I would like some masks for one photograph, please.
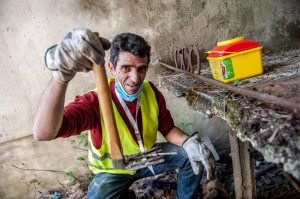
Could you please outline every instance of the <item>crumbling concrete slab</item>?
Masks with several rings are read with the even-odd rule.
[[[175,73],[167,71],[160,77],[160,85],[179,96],[185,96],[190,106],[196,110],[204,113],[209,117],[215,116],[225,119],[241,141],[249,141],[255,149],[259,151],[264,157],[266,161],[277,163],[282,165],[284,170],[297,179],[300,179],[300,124],[299,115],[295,115],[291,111],[275,105],[265,103],[261,101],[244,97],[240,95],[212,85],[207,84],[197,79],[182,73]],[[297,102],[299,102],[300,56],[300,49],[291,50],[263,56],[264,62],[264,73],[265,74],[240,81],[240,87],[244,88],[248,88],[280,97]],[[207,70],[203,70],[201,75],[210,76]]]

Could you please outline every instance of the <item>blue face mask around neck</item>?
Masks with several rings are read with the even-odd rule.
[[[143,89],[143,85],[142,83],[136,93],[131,95],[127,94],[127,93],[122,86],[119,81],[116,81],[115,85],[115,89],[118,94],[120,95],[123,100],[127,101],[132,102],[139,97]]]

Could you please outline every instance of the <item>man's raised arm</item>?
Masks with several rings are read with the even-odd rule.
[[[100,38],[90,30],[82,28],[83,29],[75,29],[67,34],[66,35],[59,44],[52,47],[47,50],[45,56],[45,60],[47,68],[53,71],[53,77],[49,82],[43,92],[39,102],[34,120],[33,129],[33,135],[35,140],[50,140],[55,139],[63,121],[64,103],[68,82],[75,76],[77,72],[87,72],[92,70],[92,64],[95,63],[100,66],[104,66],[105,49],[106,50],[110,48],[110,42],[104,38]]]

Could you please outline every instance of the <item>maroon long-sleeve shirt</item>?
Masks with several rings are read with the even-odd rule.
[[[73,135],[77,135],[86,130],[90,130],[92,141],[94,146],[98,149],[101,147],[102,139],[102,132],[100,120],[99,102],[98,101],[97,92],[91,91],[85,94],[80,96],[76,96],[75,100],[67,105],[64,109],[64,113],[63,120],[61,127],[58,133],[57,137],[68,137]],[[166,106],[166,103],[164,98],[160,91],[150,82],[150,84],[155,93],[156,98],[158,103],[159,111],[158,122],[158,129],[162,134],[162,135],[166,136],[174,126],[174,123],[169,111]],[[136,142],[136,137],[132,126],[116,95],[114,87],[115,82],[111,82],[110,87],[111,95],[114,102],[123,119],[127,125],[130,132],[132,136]],[[132,115],[135,115],[136,108],[136,104],[137,100],[126,103]],[[142,135],[142,126],[141,109],[139,109],[137,121],[140,132]]]

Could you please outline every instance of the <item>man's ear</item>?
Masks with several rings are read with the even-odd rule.
[[[112,62],[109,61],[108,64],[109,72],[114,75],[115,73],[114,67],[112,63]]]

